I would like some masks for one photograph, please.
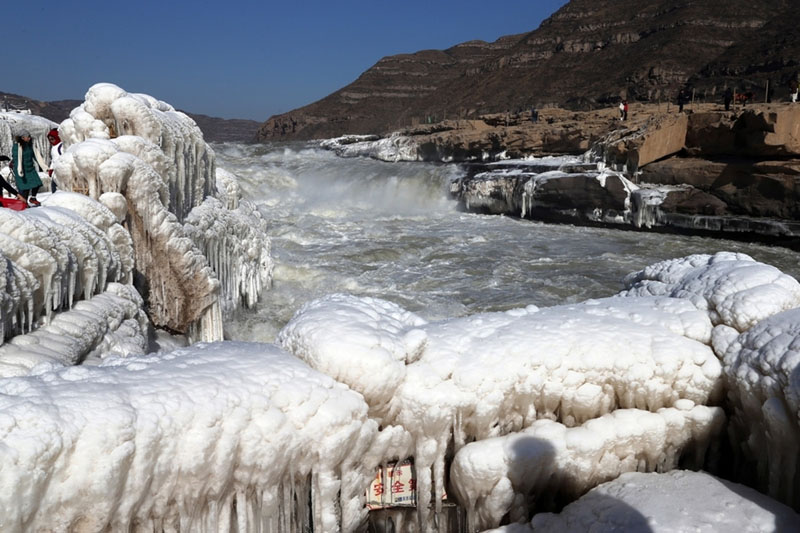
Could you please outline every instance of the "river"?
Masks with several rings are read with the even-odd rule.
[[[275,268],[273,286],[263,294],[256,309],[240,313],[225,325],[227,339],[269,342],[305,301],[337,292],[388,299],[430,320],[536,305],[542,307],[613,295],[621,289],[624,275],[664,259],[725,250],[742,252],[798,278],[800,271],[799,253],[781,247],[703,237],[627,231],[540,223],[508,217],[459,213],[455,202],[448,197],[448,182],[464,172],[457,164],[390,163],[364,158],[342,158],[311,143],[255,145],[216,144],[217,165],[238,175],[244,199],[254,202],[269,224]]]

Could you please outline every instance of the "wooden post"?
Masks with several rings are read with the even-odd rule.
[[[765,103],[768,103],[769,99],[769,80],[766,81],[765,99]]]

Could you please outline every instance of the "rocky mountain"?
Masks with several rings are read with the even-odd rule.
[[[753,93],[754,99],[765,99],[768,82],[774,99],[786,99],[789,79],[797,76],[800,65],[800,16],[796,2],[784,0],[572,0],[532,32],[504,37],[494,42],[472,41],[444,50],[429,50],[383,58],[349,85],[315,103],[269,119],[259,128],[258,139],[304,139],[332,137],[345,134],[382,134],[416,124],[538,107],[557,106],[578,111],[609,106],[621,98],[642,102],[672,101],[682,87],[700,101],[718,100],[725,87]]]
[[[194,120],[203,133],[204,139],[208,142],[253,142],[260,125],[259,121],[243,119],[226,119],[182,111]]]
[[[223,119],[181,110],[194,120],[203,133],[205,140],[209,142],[252,142],[260,125],[258,121],[242,119]],[[69,117],[69,113],[83,102],[79,100],[64,100],[45,102],[10,93],[0,92],[0,107],[10,109],[30,109],[32,114],[42,116],[57,123],[61,122]]]
[[[83,101],[75,100],[65,100],[46,102],[11,93],[0,92],[0,108],[13,110],[14,109],[20,110],[29,109],[32,114],[44,117],[55,122],[59,123],[68,117],[71,110],[81,104]]]

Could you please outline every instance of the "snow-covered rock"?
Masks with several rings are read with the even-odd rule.
[[[699,308],[707,311],[713,324],[724,324],[743,332],[763,319],[785,310],[800,306],[800,282],[771,266],[757,262],[743,253],[720,252],[714,255],[700,254],[660,262],[627,276],[625,282],[628,289],[619,295],[626,296],[658,295],[689,299]]]
[[[581,306],[519,309],[503,313],[487,313],[428,324],[393,304],[374,299],[339,296],[327,297],[302,308],[279,334],[278,343],[314,367],[333,376],[364,395],[382,424],[400,425],[414,435],[419,497],[423,502],[435,483],[434,494],[442,494],[446,454],[449,447],[518,431],[545,417],[571,427],[621,408],[636,408],[654,411],[686,399],[701,405],[721,398],[721,365],[709,346],[690,337],[709,338],[709,319],[687,302],[629,308],[631,302],[616,297]],[[682,322],[679,317],[688,312],[700,325]],[[419,506],[422,524],[426,522],[427,504]]]
[[[3,305],[0,309],[3,338],[25,333],[50,322],[54,314],[69,309],[80,299],[87,299],[105,291],[110,282],[131,283],[133,267],[133,248],[127,233],[116,221],[108,209],[85,196],[59,192],[50,196],[43,207],[21,211],[0,208],[0,283]],[[81,217],[81,211],[88,214]]]
[[[111,283],[105,292],[89,299],[79,301],[71,309],[57,314],[50,323],[24,335],[18,335],[0,347],[0,376],[5,377],[25,375],[33,371],[36,366],[46,362],[49,367],[67,366],[100,360],[109,354],[140,355],[146,352],[149,322],[142,309],[143,305],[141,297],[133,286]]]
[[[316,531],[352,531],[365,517],[363,491],[381,457],[393,449],[403,454],[403,431],[387,427],[379,436],[376,422],[367,418],[367,407],[361,396],[271,345],[220,343],[192,347],[161,356],[108,359],[98,366],[72,367],[28,377],[0,380],[0,529],[5,532],[47,531],[242,531],[299,529],[298,524],[313,523]]]
[[[534,511],[560,501],[570,501],[603,482],[615,479],[625,472],[662,472],[677,468],[681,461],[700,469],[710,443],[724,427],[725,415],[720,407],[695,406],[690,400],[680,400],[674,408],[663,408],[654,413],[633,409],[620,409],[573,428],[548,420],[539,420],[521,432],[471,443],[460,449],[453,459],[450,480],[460,502],[467,508],[469,531],[477,531],[498,526],[502,518],[508,513],[512,522],[527,520]]]
[[[732,329],[720,325],[715,332],[715,346],[721,354],[726,379],[728,400],[732,409],[730,431],[740,476],[756,480],[757,487],[783,502],[796,507],[800,505],[800,493],[797,482],[800,471],[800,373],[800,309],[795,308],[765,319],[747,331],[737,336]]]
[[[205,340],[222,339],[222,313],[243,306],[252,306],[271,279],[271,262],[265,225],[251,204],[241,201],[233,174],[216,172],[214,152],[204,141],[200,130],[193,120],[166,103],[144,94],[131,94],[113,84],[99,83],[90,88],[83,103],[59,127],[67,149],[54,168],[60,185],[69,190],[85,191],[91,198],[104,200],[124,222],[133,239],[137,270],[143,274],[135,282],[145,298],[149,314],[154,323]],[[216,202],[218,179],[226,187]],[[256,217],[255,223],[247,224],[248,217]]]
[[[511,525],[493,531],[507,533],[528,533],[532,532],[563,533],[581,531],[613,531],[667,533],[683,533],[687,531],[710,533],[733,531],[745,533],[800,532],[800,516],[789,508],[748,487],[723,480],[702,472],[673,471],[668,473],[629,473],[596,488],[579,500],[569,505],[559,514],[542,513],[535,516],[530,525]]]

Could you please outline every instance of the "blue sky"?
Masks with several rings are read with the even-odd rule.
[[[311,103],[350,83],[383,56],[429,49],[444,49],[475,38],[493,42],[500,36],[531,31],[564,4],[566,0],[427,1],[407,0],[394,2],[353,0],[300,2],[249,1],[209,2],[78,0],[74,2],[48,0],[15,4],[3,21],[4,60],[0,82],[0,91],[24,95],[39,100],[81,99],[92,83],[112,82],[130,92],[144,92],[186,111],[227,118],[263,119]]]

